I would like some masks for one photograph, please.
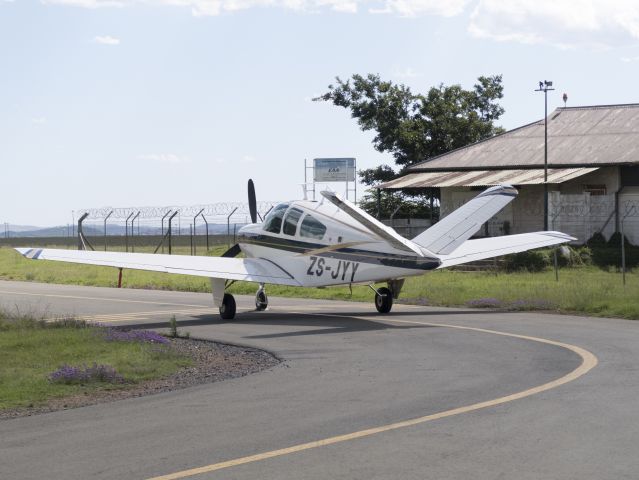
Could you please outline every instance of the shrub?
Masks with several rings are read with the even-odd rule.
[[[511,271],[526,270],[532,272],[538,272],[543,270],[552,265],[552,257],[547,250],[531,250],[513,254],[506,257],[506,270]]]
[[[586,245],[590,247],[603,246],[607,244],[607,242],[604,236],[601,232],[596,232],[586,243]]]

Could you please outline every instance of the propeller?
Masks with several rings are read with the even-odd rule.
[[[252,223],[257,223],[257,212],[256,197],[254,184],[251,178],[248,181],[248,196],[249,210]]]

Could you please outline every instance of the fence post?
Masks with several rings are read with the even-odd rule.
[[[134,223],[135,221],[139,216],[141,212],[139,211],[138,211],[131,221],[131,248],[132,254],[134,251]],[[139,227],[138,229],[138,234],[139,232]]]
[[[196,221],[197,217],[201,215],[204,210],[204,208],[202,208],[193,218],[193,227],[192,248],[192,255],[196,255],[196,238],[197,240],[196,233]]]
[[[107,221],[112,214],[113,214],[113,210],[111,210],[104,220],[104,251],[107,251]]]
[[[177,215],[178,215],[179,211],[175,211],[169,218],[168,223],[168,243],[169,255],[173,254],[172,253],[172,224],[173,218]]]
[[[201,215],[205,223],[206,227],[206,240],[207,252],[208,252],[210,248],[209,245],[209,226],[208,222],[203,214],[203,212]]]
[[[239,207],[235,207],[232,211],[227,217],[227,236],[228,246],[230,249],[230,219],[231,217],[238,208]]]
[[[621,250],[622,272],[622,281],[625,289],[626,283],[626,272],[625,251],[625,247],[624,226],[624,222],[628,214],[626,214],[621,220],[620,224],[621,236]]]
[[[85,219],[89,216],[89,213],[84,213],[78,220],[78,250],[84,250],[83,233],[82,228],[82,224]]]
[[[164,221],[167,216],[171,214],[171,209],[170,209],[162,216],[161,221],[161,242],[160,244],[162,249],[162,253],[164,253]],[[156,247],[156,251],[157,253],[157,249]]]
[[[134,214],[135,213],[131,212],[125,221],[125,251],[128,252],[128,223],[130,219]]]

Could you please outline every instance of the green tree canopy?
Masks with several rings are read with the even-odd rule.
[[[378,151],[391,153],[400,170],[416,163],[492,136],[503,130],[494,124],[505,110],[496,102],[503,97],[502,75],[480,76],[472,89],[467,90],[458,85],[432,87],[426,94],[416,94],[404,85],[381,80],[379,75],[369,74],[365,77],[357,74],[345,81],[337,77],[335,85],[329,85],[328,92],[313,100],[331,102],[335,105],[348,109],[363,131],[375,131],[373,145]],[[392,166],[382,165],[376,168],[359,171],[362,182],[370,186],[392,179],[396,174]],[[404,196],[414,197],[416,192],[404,192]]]

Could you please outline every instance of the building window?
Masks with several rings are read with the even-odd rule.
[[[591,196],[595,196],[606,195],[607,193],[606,185],[604,184],[588,184],[584,185],[584,193],[590,193]]]

